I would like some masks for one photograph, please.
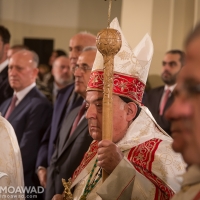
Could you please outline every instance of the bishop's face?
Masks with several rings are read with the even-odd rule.
[[[88,91],[87,93],[86,100],[86,104],[87,110],[86,117],[88,120],[88,125],[90,134],[93,139],[98,141],[102,140],[102,107],[103,93],[98,91]],[[130,121],[127,116],[128,110],[128,105],[120,99],[120,97],[116,95],[113,95],[113,142],[116,143],[122,139],[126,133],[127,130],[129,125],[129,121]]]

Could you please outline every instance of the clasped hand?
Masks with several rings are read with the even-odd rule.
[[[124,156],[120,149],[117,146],[117,145],[110,141],[106,140],[103,140],[99,142],[98,147],[97,158],[98,160],[97,165],[103,169],[109,174],[113,173],[112,172],[120,162],[123,158]]]

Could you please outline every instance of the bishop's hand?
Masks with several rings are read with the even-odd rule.
[[[101,140],[98,145],[97,160],[98,160],[97,165],[103,169],[109,174],[113,173],[112,172],[115,168],[120,162],[123,158],[124,156],[120,149],[117,146],[117,145],[110,141],[106,140]]]

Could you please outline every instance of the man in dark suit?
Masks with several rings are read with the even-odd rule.
[[[51,105],[46,98],[36,87],[35,81],[37,76],[38,70],[37,66],[39,61],[38,57],[36,53],[28,50],[23,50],[15,53],[11,58],[9,62],[8,72],[9,82],[11,86],[14,90],[13,98],[7,100],[0,106],[0,111],[5,118],[10,122],[14,129],[17,137],[21,152],[23,165],[24,176],[25,182],[25,186],[35,186],[39,185],[39,181],[35,173],[35,167],[37,155],[39,148],[40,142],[44,133],[51,121],[52,109]],[[39,200],[39,195],[37,197]]]
[[[52,66],[51,72],[49,72],[43,76],[43,79],[41,80],[38,78],[36,82],[38,89],[54,104],[56,99],[58,95],[58,91],[59,91],[64,88],[65,88],[72,83],[73,83],[73,74],[70,67],[70,61],[68,57],[66,56],[58,56],[60,57],[56,58]]]
[[[177,50],[169,50],[165,55],[162,64],[163,65],[161,77],[163,81],[165,84],[164,86],[158,87],[149,91],[145,98],[145,100],[144,105],[148,107],[156,121],[170,136],[171,134],[170,129],[170,125],[169,121],[165,119],[164,114],[166,110],[172,103],[174,98],[172,93],[176,85],[176,82],[177,76],[180,70],[183,66],[184,65],[185,55],[183,51]]]
[[[12,96],[13,92],[13,90],[10,86],[8,80],[8,63],[7,54],[9,47],[10,38],[10,34],[7,28],[0,26],[0,105],[7,99]]]
[[[63,50],[59,49],[53,51],[49,59],[49,65],[39,65],[39,70],[38,77],[36,81],[37,86],[40,91],[54,104],[54,103],[56,99],[58,90],[59,90],[67,86],[72,79],[73,76],[70,70],[70,62],[68,56],[68,54]],[[65,58],[66,59],[62,59],[62,61],[56,64],[58,66],[54,68],[55,70],[53,70],[53,65],[54,63],[59,57]],[[54,72],[54,71],[55,71],[55,75]]]
[[[92,140],[89,134],[88,129],[87,121],[84,116],[83,111],[83,117],[80,117],[80,114],[85,107],[85,103],[84,102],[81,111],[80,107],[74,108],[64,120],[61,128],[56,146],[56,148],[52,157],[51,163],[48,169],[47,177],[46,200],[50,200],[55,194],[64,192],[64,188],[62,184],[62,178],[68,180],[72,175],[75,170],[79,165]],[[92,67],[95,58],[96,52],[96,47],[90,48],[88,46],[88,49],[84,50],[79,57],[77,64],[73,69],[75,78],[75,91],[81,95],[85,100],[86,96],[86,91],[87,85]],[[79,115],[80,120],[76,128],[74,126]]]
[[[62,124],[64,117],[74,108],[81,105],[83,101],[83,99],[81,95],[74,92],[74,87],[74,83],[64,88],[58,92],[58,94],[56,102],[55,102],[53,114],[51,126],[45,134],[43,138],[41,146],[39,152],[36,165],[38,177],[39,177],[40,183],[42,186],[46,187],[46,182],[47,172],[46,168],[50,165],[50,160],[54,151],[57,138],[59,134],[60,128]],[[89,33],[83,32],[77,34],[70,39],[69,46],[69,53],[70,65],[71,69],[76,66],[76,65],[78,58],[82,51],[84,47],[89,46],[95,46],[96,42],[96,36],[93,35]],[[76,83],[75,83],[76,86],[78,84]]]

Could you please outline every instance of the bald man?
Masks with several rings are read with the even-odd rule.
[[[60,129],[62,126],[63,120],[71,110],[81,105],[83,101],[83,97],[74,91],[74,82],[58,92],[57,98],[55,102],[54,107],[53,115],[51,124],[47,132],[46,132],[42,141],[37,160],[36,167],[37,172],[40,182],[42,186],[46,187],[47,173],[47,168],[50,164],[53,153],[55,151],[55,147],[59,133]],[[90,46],[95,46],[96,42],[96,36],[86,32],[80,32],[72,37],[69,42],[69,51],[70,67],[71,69],[75,67],[79,56],[82,52],[85,47]],[[82,84],[84,83],[79,81],[75,84]]]
[[[13,97],[5,101],[0,107],[0,111],[5,118],[10,122],[13,127],[15,131],[20,148],[22,157],[24,176],[25,182],[25,186],[37,186],[39,182],[35,173],[35,167],[37,155],[39,149],[39,145],[44,132],[50,123],[51,120],[52,110],[51,106],[47,99],[42,95],[36,87],[35,81],[37,76],[38,70],[37,66],[39,61],[38,56],[35,52],[27,50],[23,50],[15,53],[10,59],[8,68],[8,72],[9,84],[13,88],[14,92]],[[36,193],[37,197],[39,200],[39,194]]]

